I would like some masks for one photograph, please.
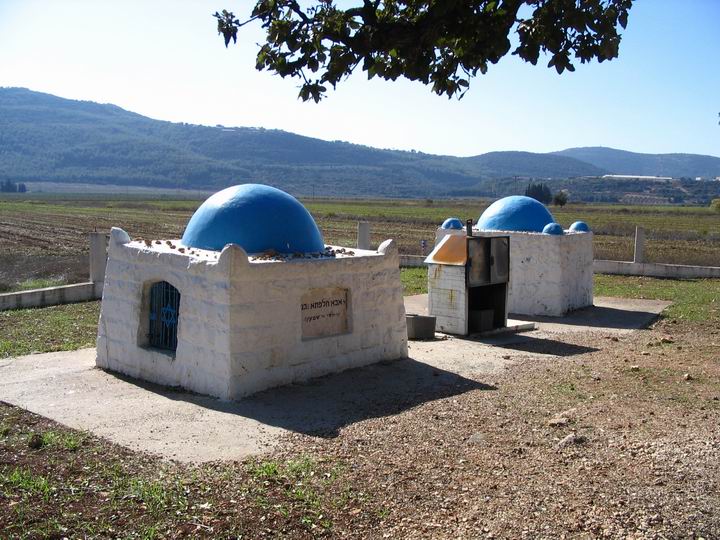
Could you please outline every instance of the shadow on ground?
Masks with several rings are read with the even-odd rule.
[[[253,419],[261,423],[300,433],[329,438],[336,437],[342,427],[367,419],[397,414],[427,402],[457,395],[473,390],[496,390],[494,386],[484,384],[412,359],[402,359],[372,365],[312,379],[306,382],[270,389],[238,401],[224,401],[187,392],[181,389],[171,389],[108,371],[110,375],[172,400],[183,401],[217,411]]]
[[[590,306],[569,313],[562,317],[551,317],[520,315],[511,315],[511,317],[521,319],[525,321],[540,323],[554,323],[566,325],[625,330],[632,330],[646,328],[652,324],[660,315],[659,313],[618,308],[606,306]]]
[[[564,357],[595,352],[601,349],[597,348],[577,345],[553,339],[541,338],[523,335],[517,335],[510,337],[486,338],[478,338],[476,339],[471,336],[469,339],[502,348],[531,353],[536,354],[544,354]]]

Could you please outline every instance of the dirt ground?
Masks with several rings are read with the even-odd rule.
[[[648,330],[620,333],[601,328],[555,336],[564,346],[547,349],[541,341],[510,342],[498,347],[512,362],[511,368],[452,377],[438,369],[427,374],[437,384],[385,400],[382,392],[369,392],[353,420],[329,429],[327,425],[298,422],[261,461],[240,461],[190,466],[129,451],[88,435],[78,450],[28,449],[32,432],[52,430],[67,434],[72,431],[13,407],[0,408],[0,419],[6,427],[0,450],[0,524],[11,537],[71,537],[85,535],[91,521],[95,537],[146,537],[149,526],[157,537],[424,538],[720,538],[720,331],[718,325],[665,319]],[[154,506],[146,494],[118,493],[118,480],[106,480],[98,468],[113,462],[136,482],[153,482],[170,492],[182,485],[181,502],[168,496]],[[32,471],[48,479],[51,494],[46,498],[13,487],[10,471]],[[35,534],[44,527],[57,522],[64,528],[56,536]],[[395,373],[395,386],[403,389],[403,373]],[[364,395],[357,383],[352,395]],[[352,399],[341,406],[352,412]]]
[[[238,460],[274,449],[284,434],[291,432],[333,434],[346,426],[370,417],[382,416],[420,404],[475,389],[489,388],[484,380],[507,369],[520,360],[581,354],[595,350],[567,342],[566,334],[602,331],[609,336],[622,336],[638,328],[646,328],[670,303],[666,301],[596,298],[593,306],[576,311],[569,315],[527,325],[535,330],[520,333],[506,332],[488,337],[462,337],[439,334],[436,340],[409,342],[409,358],[385,362],[267,390],[238,401],[224,401],[136,380],[95,368],[95,348],[1,359],[0,399],[74,428],[88,431],[133,449],[180,461],[199,463],[220,460]],[[405,297],[406,310],[417,304],[427,305],[427,295]]]
[[[356,524],[356,536],[392,538],[720,538],[720,330],[710,327],[690,327],[666,322],[650,330],[617,337],[602,332],[567,335],[564,341],[588,352],[559,357],[529,358],[504,373],[482,380],[488,386],[427,403],[394,416],[369,420],[346,427],[339,437],[320,439],[298,434],[291,436],[286,456],[305,451],[350,464],[354,484],[380,494],[388,514],[379,528],[361,521]]]

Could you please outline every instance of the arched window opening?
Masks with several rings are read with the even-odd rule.
[[[180,293],[176,288],[166,281],[160,281],[151,286],[149,298],[148,346],[174,351],[177,349],[177,334],[179,315]]]

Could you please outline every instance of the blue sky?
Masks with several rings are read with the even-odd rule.
[[[241,30],[237,46],[225,49],[215,30],[214,11],[226,8],[241,16],[251,10],[251,1],[225,0],[62,0],[0,0],[0,86],[20,86],[69,98],[111,103],[153,118],[202,124],[275,128],[329,140],[341,140],[381,147],[466,156],[497,150],[551,151],[576,146],[606,146],[649,153],[686,152],[720,156],[720,30],[720,0],[637,0],[621,45],[620,58],[611,62],[576,65],[578,71],[560,76],[543,65],[533,66],[509,56],[472,81],[470,92],[460,102],[435,95],[422,85],[408,82],[368,81],[363,71],[355,74],[318,105],[297,100],[297,82],[254,70],[255,44],[263,38],[258,26]]]

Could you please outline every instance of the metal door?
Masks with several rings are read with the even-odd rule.
[[[490,283],[503,283],[509,281],[509,237],[493,237],[491,239],[490,256]]]
[[[490,245],[489,238],[479,237],[469,237],[467,240],[468,249],[467,274],[467,283],[469,287],[484,285],[490,283]]]
[[[166,280],[153,284],[150,291],[149,324],[148,342],[151,347],[175,351],[177,347],[177,333],[180,298],[180,292]]]

